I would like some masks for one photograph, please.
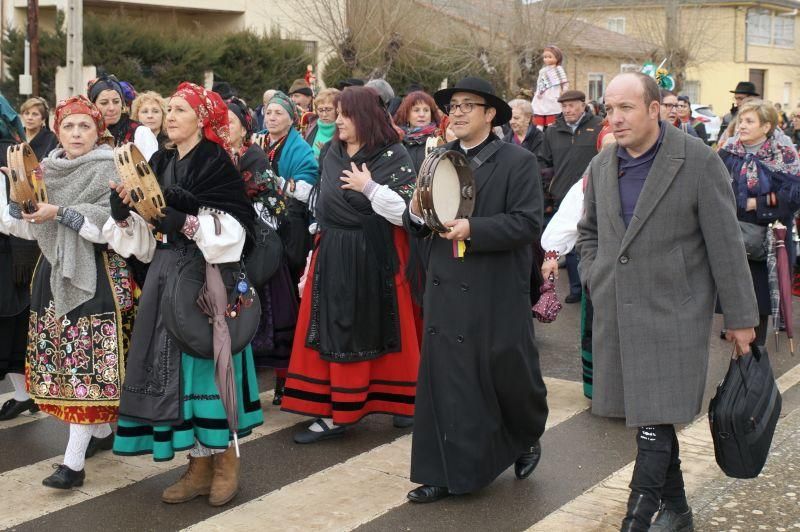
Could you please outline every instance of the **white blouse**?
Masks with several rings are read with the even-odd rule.
[[[159,148],[157,138],[148,127],[141,125],[134,131],[134,138],[133,142],[145,158],[148,162],[152,156]]]
[[[33,230],[33,224],[22,219],[17,219],[11,215],[8,203],[8,192],[5,184],[6,180],[4,176],[0,175],[0,181],[4,182],[0,188],[0,232],[9,235],[28,240],[36,240]],[[78,234],[83,238],[93,243],[102,244],[108,243],[98,226],[85,218]],[[54,220],[43,223],[48,224],[55,224],[59,223]]]
[[[584,182],[581,178],[570,188],[553,217],[550,221],[542,234],[541,243],[542,249],[546,251],[557,251],[561,257],[570,252],[575,246],[578,236],[578,230],[577,226],[583,215],[584,192],[583,188]]]
[[[208,263],[215,264],[239,261],[245,244],[245,230],[234,217],[228,214],[201,208],[197,216],[199,226],[191,238],[197,245]],[[145,222],[138,214],[133,211],[127,221],[128,227],[121,227],[110,217],[103,228],[103,233],[114,250],[125,258],[134,255],[144,262],[151,262],[156,246],[155,238]],[[214,217],[218,219],[221,231],[217,235]]]

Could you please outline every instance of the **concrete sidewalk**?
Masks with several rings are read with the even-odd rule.
[[[754,531],[761,530],[784,531],[800,530],[800,385],[796,385],[785,392],[782,416],[779,422],[766,465],[760,476],[756,479],[744,480],[728,478],[720,471],[719,477],[697,490],[691,500],[694,512],[695,528],[698,532]]]

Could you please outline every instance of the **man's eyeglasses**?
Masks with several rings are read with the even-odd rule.
[[[489,105],[485,104],[469,102],[465,102],[460,104],[445,104],[444,107],[445,112],[449,115],[454,111],[459,111],[465,114],[471,113],[476,106],[485,107],[490,107]]]
[[[673,109],[678,107],[678,104],[666,103],[661,104],[666,108],[669,109]]]
[[[317,110],[318,113],[330,113],[335,111],[336,109],[332,107],[318,107]]]

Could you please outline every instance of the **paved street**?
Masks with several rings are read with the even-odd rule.
[[[280,412],[271,403],[272,373],[261,374],[266,423],[242,444],[242,491],[230,506],[216,510],[200,499],[177,507],[160,503],[160,492],[177,478],[187,462],[183,455],[167,463],[155,463],[148,457],[121,458],[106,451],[87,461],[87,481],[81,489],[63,493],[46,489],[39,483],[60,460],[68,436],[64,425],[38,413],[0,425],[0,529],[29,530],[245,530],[290,530],[437,531],[454,530],[541,531],[614,530],[621,518],[635,450],[633,434],[622,422],[594,417],[582,395],[578,346],[578,305],[566,305],[555,324],[535,324],[542,366],[548,387],[551,416],[543,440],[543,461],[530,479],[518,482],[510,469],[484,491],[468,496],[451,497],[433,505],[412,505],[404,502],[409,483],[410,430],[393,429],[389,416],[373,416],[347,432],[343,438],[303,447],[292,443],[292,434],[306,419]],[[697,531],[800,530],[800,385],[800,356],[790,357],[784,340],[776,354],[772,338],[768,346],[784,397],[783,414],[773,446],[773,453],[760,479],[738,482],[723,476],[714,462],[707,422],[703,415],[679,433],[688,494],[696,515]],[[711,344],[712,353],[707,390],[708,398],[727,368],[728,346],[717,337],[720,325],[717,319]],[[560,293],[565,294],[567,280],[562,275]]]

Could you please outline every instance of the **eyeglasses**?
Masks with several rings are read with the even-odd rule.
[[[678,104],[665,103],[661,104],[666,108],[669,109],[673,109],[679,106],[678,105]]]
[[[490,107],[489,105],[485,104],[469,102],[465,102],[460,104],[445,104],[444,107],[445,112],[449,115],[454,111],[459,111],[465,114],[471,113],[476,106],[485,107]]]
[[[328,113],[336,111],[336,109],[332,107],[318,107],[317,110],[318,113]]]

